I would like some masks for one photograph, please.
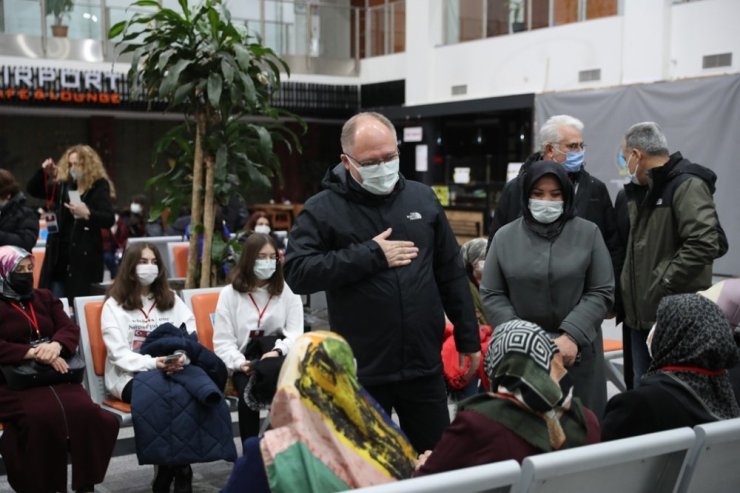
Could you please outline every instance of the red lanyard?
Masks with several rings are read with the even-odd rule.
[[[723,374],[726,370],[710,370],[698,367],[684,366],[662,366],[659,370],[672,372],[683,371],[688,372],[697,373],[708,376],[719,376]]]
[[[58,181],[54,180],[54,184],[51,193],[51,197],[47,199],[46,204],[46,208],[47,210],[51,210],[51,206],[53,205],[57,188],[57,182]],[[46,193],[47,187],[47,173],[45,172],[43,173],[44,183],[44,189]]]
[[[11,306],[23,315],[29,322],[35,330],[38,338],[41,337],[38,323],[37,319],[33,305],[29,303],[29,308],[31,315],[29,316],[28,314],[22,307],[15,303],[11,303]]]
[[[261,311],[251,293],[247,293],[250,299],[255,307],[258,313],[258,323],[257,327],[259,330],[261,323],[261,321],[265,313],[272,298],[272,296],[269,297],[267,302]]]
[[[149,321],[149,316],[152,311],[156,305],[156,301],[154,301],[150,307],[148,311],[145,312],[143,308],[139,308],[139,311],[144,315],[146,323],[147,322]]]

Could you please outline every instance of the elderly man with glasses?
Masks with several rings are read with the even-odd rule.
[[[612,202],[604,183],[591,175],[585,169],[585,146],[582,135],[584,126],[580,120],[568,115],[559,115],[551,117],[541,128],[539,135],[541,150],[531,155],[522,166],[518,177],[506,184],[489,227],[489,246],[494,235],[498,229],[521,216],[521,175],[526,172],[531,163],[541,160],[554,161],[563,165],[575,188],[575,215],[595,223],[599,228],[610,252],[614,256],[617,244],[615,216]]]
[[[295,293],[303,294],[326,291],[330,328],[344,336],[356,355],[359,381],[387,412],[396,411],[402,428],[417,452],[433,449],[449,422],[445,383],[442,372],[441,349],[446,314],[453,323],[456,347],[461,356],[461,367],[467,362],[470,376],[479,368],[480,342],[474,307],[457,242],[439,202],[428,186],[406,179],[400,174],[396,132],[391,122],[379,113],[360,113],[346,121],[341,134],[341,162],[327,172],[322,182],[324,190],[307,201],[289,235],[285,267],[286,281]]]

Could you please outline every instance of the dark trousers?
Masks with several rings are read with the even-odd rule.
[[[377,385],[368,385],[364,387],[369,393],[390,416],[392,408],[396,411],[400,422],[400,426],[417,452],[421,453],[427,450],[432,450],[449,424],[449,410],[447,404],[447,397],[444,379],[441,373],[436,375]]]
[[[630,337],[632,346],[631,350],[632,356],[634,389],[640,386],[641,378],[647,371],[652,360],[648,351],[646,342],[649,331],[647,330],[638,330],[630,329]]]
[[[233,383],[238,392],[238,411],[239,431],[242,444],[248,437],[253,437],[258,435],[260,426],[260,421],[259,412],[249,408],[244,400],[244,390],[248,382],[250,377],[241,371],[235,371],[232,376]]]

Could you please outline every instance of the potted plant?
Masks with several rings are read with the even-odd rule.
[[[46,0],[46,15],[52,15],[54,20],[51,28],[53,36],[58,37],[66,37],[68,32],[68,26],[64,24],[64,17],[68,15],[73,8],[73,4],[72,0]]]
[[[185,201],[191,202],[190,252],[201,252],[199,238],[203,236],[201,260],[195,255],[189,255],[185,288],[195,288],[198,270],[200,287],[210,287],[219,274],[213,260],[223,263],[237,247],[217,238],[216,204],[225,205],[234,193],[243,194],[252,187],[270,189],[273,179],[280,179],[281,164],[275,146],[283,143],[289,149],[301,149],[298,137],[285,123],[295,120],[305,131],[304,121],[274,106],[272,101],[280,86],[281,72],[290,74],[288,65],[243,26],[234,23],[224,0],[205,0],[197,6],[190,6],[187,0],[179,0],[180,12],[164,7],[161,0],[137,0],[130,6],[148,9],[112,26],[108,38],[117,39],[122,54],[134,53],[128,77],[132,93],[152,101],[167,101],[168,110],[185,115],[185,120],[159,139],[155,151],[155,161],[172,153],[173,161],[164,172],[149,179],[147,184],[166,194],[161,203],[152,208],[152,214],[159,215],[166,206],[177,212]]]

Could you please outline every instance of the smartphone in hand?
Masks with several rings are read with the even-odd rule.
[[[174,363],[180,360],[180,357],[183,355],[180,353],[176,353],[174,354],[168,355],[166,356],[164,361],[165,365],[169,365]]]

